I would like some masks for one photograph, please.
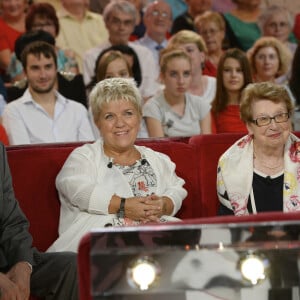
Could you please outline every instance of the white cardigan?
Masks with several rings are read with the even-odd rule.
[[[109,158],[104,154],[102,141],[99,140],[92,144],[86,144],[74,150],[70,155],[56,178],[56,186],[58,190],[61,203],[60,219],[59,226],[59,238],[50,247],[47,251],[77,251],[78,244],[82,236],[93,228],[102,227],[107,223],[111,223],[112,218],[116,216],[108,214],[108,207],[111,199],[114,194],[124,197],[134,197],[131,188],[125,177],[117,167],[108,168]],[[184,180],[178,177],[175,172],[175,165],[167,155],[154,151],[149,148],[141,146],[135,146],[144,158],[145,157],[153,169],[157,178],[157,187],[156,194],[162,196],[166,196],[173,200],[174,208],[172,214],[173,217],[180,208],[183,200],[187,194],[186,190],[183,188]]]

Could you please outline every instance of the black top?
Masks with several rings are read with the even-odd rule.
[[[173,24],[171,30],[171,35],[175,34],[176,33],[181,30],[188,30],[195,31],[194,21],[191,15],[187,12],[185,12],[177,17],[173,22]]]
[[[284,174],[274,177],[260,175],[254,172],[253,177],[253,183],[252,183],[255,202],[257,212],[279,211],[283,211],[283,186]],[[229,209],[221,203],[220,204],[218,215],[234,215],[233,210]],[[250,195],[249,196],[247,207],[250,214],[254,212],[251,204]],[[227,194],[224,194],[225,198],[226,198]]]

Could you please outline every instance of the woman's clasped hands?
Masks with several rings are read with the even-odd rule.
[[[167,214],[167,209],[168,203],[170,206],[169,200],[172,204],[172,201],[167,197],[163,196],[163,197],[153,194],[148,196],[142,197],[132,197],[126,199],[125,208],[125,217],[136,221],[140,221],[143,223],[152,222],[158,222],[161,216]]]

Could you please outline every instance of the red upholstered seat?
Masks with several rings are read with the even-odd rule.
[[[196,147],[197,157],[198,158],[195,162],[197,166],[199,174],[200,190],[201,207],[202,209],[200,217],[216,216],[218,209],[218,200],[216,190],[216,181],[217,167],[218,161],[221,155],[237,140],[242,136],[242,134],[232,133],[234,134],[229,134],[218,134],[200,135],[191,137],[189,143]]]

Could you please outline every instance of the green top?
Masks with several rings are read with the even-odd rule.
[[[239,40],[242,50],[246,51],[252,47],[254,43],[261,35],[261,33],[257,23],[253,22],[245,22],[232,15],[231,13],[225,13],[224,16],[227,22],[230,26],[236,37]]]

